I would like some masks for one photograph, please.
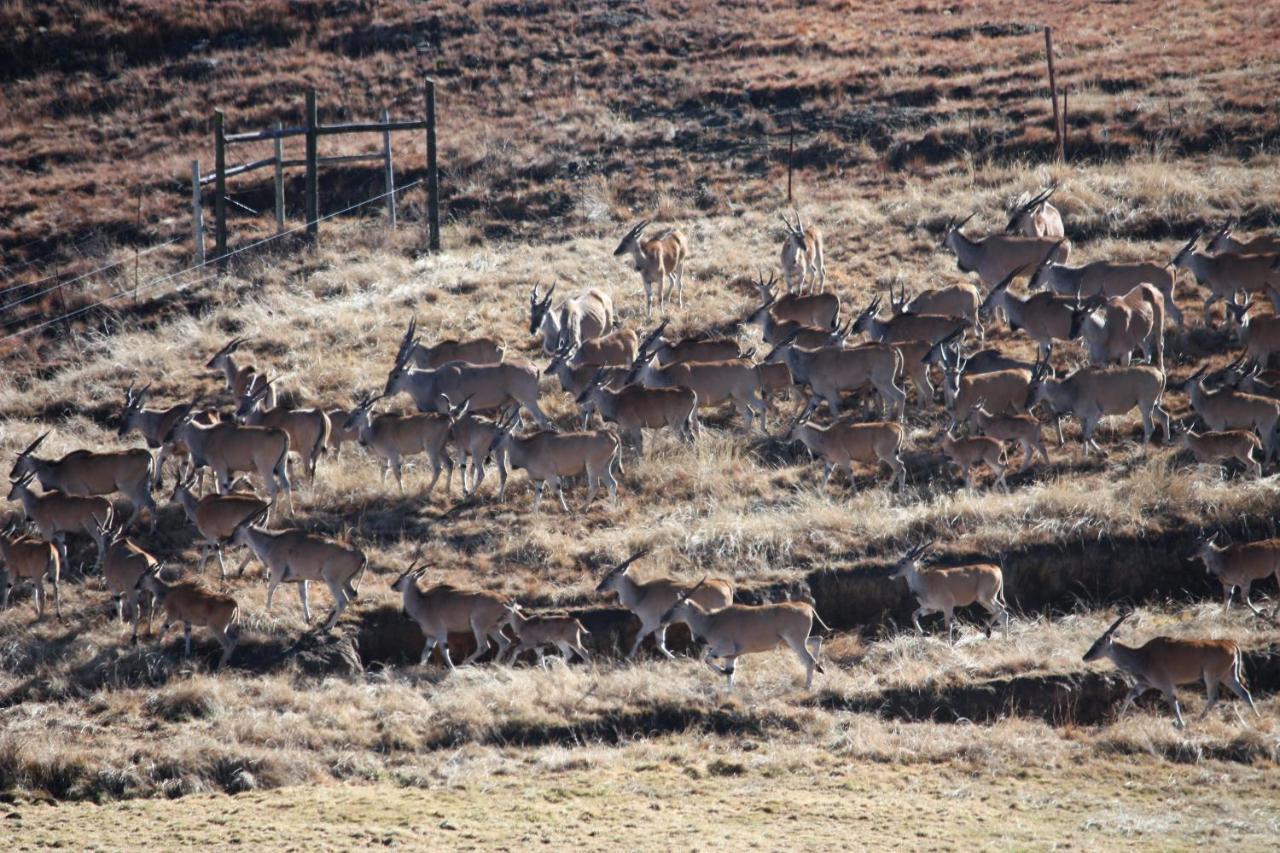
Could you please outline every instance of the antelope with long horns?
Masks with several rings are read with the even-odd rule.
[[[976,273],[984,286],[991,288],[1006,278],[1034,268],[1048,255],[1065,264],[1070,252],[1070,244],[1055,237],[1035,237],[995,234],[976,240],[967,237],[960,231],[974,214],[959,223],[948,223],[944,233],[942,245],[954,254],[961,272]]]
[[[997,618],[1002,619],[1005,638],[1009,635],[1010,614],[1003,595],[1003,576],[1000,567],[989,563],[981,563],[947,567],[923,567],[923,558],[934,543],[928,542],[911,548],[895,565],[889,579],[904,579],[919,605],[912,615],[913,623],[918,633],[923,634],[920,617],[932,613],[942,613],[950,640],[954,641],[954,610],[977,603],[991,615],[984,629],[989,637],[992,625]]]
[[[130,501],[133,509],[126,526],[133,523],[144,508],[149,510],[153,529],[158,511],[151,493],[155,472],[155,462],[149,451],[141,449],[108,452],[74,451],[56,460],[38,457],[33,454],[50,434],[46,431],[20,453],[10,473],[10,481],[16,481],[29,474],[34,476],[44,490],[54,490],[69,496],[89,497],[121,493]]]
[[[786,235],[781,251],[781,263],[785,282],[789,292],[804,294],[806,281],[811,294],[821,294],[825,289],[826,275],[822,231],[815,225],[804,225],[797,209],[794,224],[789,221],[784,214],[779,214],[786,228]]]
[[[491,453],[502,450],[511,469],[523,468],[535,485],[534,512],[538,511],[545,487],[550,484],[554,489],[564,512],[569,512],[562,488],[562,478],[585,474],[589,486],[585,506],[590,506],[601,484],[605,485],[615,506],[618,502],[617,481],[613,471],[616,464],[621,469],[621,443],[617,434],[610,430],[594,430],[561,433],[543,430],[528,436],[518,436],[513,433],[519,419],[512,417],[499,425],[489,449]],[[500,488],[499,501],[504,500],[504,492]]]
[[[473,663],[489,650],[491,640],[498,646],[497,659],[502,657],[511,642],[502,632],[508,612],[509,598],[495,593],[460,589],[447,584],[439,584],[423,590],[416,584],[428,568],[412,565],[390,584],[392,590],[402,594],[402,611],[417,624],[426,639],[418,665],[425,665],[435,647],[439,646],[450,671],[455,668],[449,650],[449,633],[471,631],[475,640],[476,650],[461,663],[465,666]]]
[[[426,347],[416,337],[417,323],[416,316],[411,318],[397,353],[396,360],[409,362],[416,367],[426,369],[439,367],[450,362],[458,361],[479,365],[498,364],[504,359],[505,346],[494,338],[482,337],[464,340],[447,339]]]
[[[656,284],[660,313],[665,311],[666,300],[674,291],[677,295],[679,304],[683,308],[683,274],[684,262],[688,252],[688,242],[683,232],[676,229],[668,229],[652,239],[642,240],[641,235],[651,220],[645,219],[632,228],[623,238],[614,252],[615,257],[630,253],[636,270],[640,273],[646,296],[646,320],[652,316],[653,290]]]
[[[854,462],[874,464],[881,462],[888,466],[892,475],[891,479],[900,489],[906,486],[906,470],[901,458],[904,430],[900,424],[893,422],[854,423],[846,419],[838,419],[826,427],[808,423],[819,401],[812,398],[779,440],[787,443],[799,441],[815,455],[823,460],[823,489],[829,484],[832,473],[839,468],[844,468],[852,486],[854,482]]]
[[[1046,189],[1015,205],[1005,228],[1005,234],[1032,237],[1043,237],[1062,238],[1065,233],[1060,211],[1048,201],[1057,190],[1057,185],[1052,185]]]
[[[223,371],[227,389],[233,397],[237,399],[246,394],[257,390],[267,382],[267,377],[251,365],[239,365],[232,356],[248,339],[244,338],[235,338],[213,355],[205,365],[207,369]],[[274,408],[277,402],[274,390],[268,390],[266,400],[267,407]]]
[[[609,295],[598,289],[593,288],[584,291],[576,297],[563,301],[553,310],[552,304],[555,288],[554,283],[543,298],[539,296],[538,285],[535,283],[530,295],[530,334],[541,336],[544,351],[551,355],[563,346],[571,347],[603,337],[614,327],[616,321],[612,300]]]
[[[246,425],[280,429],[289,436],[290,450],[300,456],[309,481],[314,485],[318,462],[327,450],[332,426],[326,411],[319,408],[266,407],[266,399],[274,380],[270,380],[255,391],[246,394],[239,399],[235,415],[237,422]]]
[[[778,321],[793,321],[807,326],[819,328],[834,328],[838,321],[840,305],[838,297],[833,293],[822,292],[809,294],[789,292],[778,294],[776,287],[776,277],[772,273],[768,282],[764,281],[763,272],[757,271],[757,280],[753,284],[761,300],[771,302],[770,311]]]

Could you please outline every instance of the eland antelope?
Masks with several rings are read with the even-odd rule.
[[[652,316],[653,289],[656,285],[660,313],[665,311],[666,300],[673,291],[678,295],[679,306],[683,307],[683,274],[684,262],[688,252],[688,242],[683,232],[676,229],[668,229],[652,239],[643,240],[639,237],[651,220],[645,219],[632,228],[622,239],[614,252],[615,257],[630,253],[636,270],[640,273],[646,296],[646,320]]]

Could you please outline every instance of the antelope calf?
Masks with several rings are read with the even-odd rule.
[[[404,360],[419,368],[427,369],[439,367],[451,362],[459,361],[477,365],[488,365],[502,362],[506,349],[500,342],[488,337],[476,338],[462,341],[447,339],[429,347],[416,340],[416,316],[411,318],[397,354],[397,361]]]
[[[774,347],[765,357],[764,363],[782,362],[788,366],[796,386],[809,386],[813,396],[825,400],[833,417],[841,412],[843,392],[860,390],[869,384],[879,393],[889,417],[901,420],[907,395],[897,383],[903,367],[902,353],[889,344],[868,344],[856,347],[826,347],[810,351],[796,347],[793,340],[787,340]]]
[[[1259,254],[1280,254],[1280,236],[1270,235],[1259,235],[1243,241],[1235,237],[1232,232],[1236,222],[1230,220],[1213,235],[1206,246],[1206,253],[1211,255],[1228,254],[1246,255]]]
[[[11,483],[11,489],[7,496],[8,500],[20,502],[26,518],[35,524],[43,538],[55,544],[58,550],[62,566],[67,564],[66,534],[86,532],[96,543],[98,536],[98,519],[110,519],[114,516],[111,503],[101,496],[87,497],[68,495],[55,491],[37,494],[29,488],[34,474],[27,474]]]
[[[155,557],[128,539],[123,528],[111,528],[109,523],[99,523],[98,560],[107,589],[111,592],[116,606],[117,620],[123,623],[127,617],[133,626],[133,636],[136,641],[141,615],[142,592],[138,587],[139,578],[160,563]],[[148,633],[151,634],[151,617],[154,611],[153,601],[148,616]]]
[[[825,629],[830,630],[817,615],[812,605],[804,602],[786,602],[751,606],[731,604],[718,610],[708,611],[692,597],[697,587],[679,596],[675,604],[662,615],[662,623],[683,622],[688,625],[693,635],[701,639],[707,647],[703,659],[710,667],[726,676],[729,690],[733,687],[737,658],[744,654],[770,651],[783,644],[792,649],[806,670],[805,690],[812,689],[813,672],[825,673],[817,658],[821,648],[821,637],[809,637],[815,621]],[[714,661],[723,659],[724,666],[717,665]]]
[[[792,321],[808,326],[819,328],[834,328],[837,323],[840,305],[838,297],[833,293],[822,292],[809,294],[790,292],[778,294],[776,290],[776,277],[771,274],[769,282],[764,281],[763,274],[758,272],[757,281],[753,283],[762,302],[771,301],[771,314],[779,321]]]
[[[911,592],[920,606],[913,612],[912,621],[918,633],[923,634],[920,617],[932,613],[941,613],[944,617],[949,639],[954,642],[954,609],[977,603],[991,615],[984,629],[989,638],[994,620],[1001,617],[1006,640],[1009,634],[1010,615],[1003,594],[1003,577],[1001,569],[996,565],[984,563],[949,567],[922,567],[922,557],[934,544],[930,542],[913,547],[894,567],[889,579],[905,579]]]
[[[189,520],[205,540],[197,573],[203,573],[211,548],[217,556],[221,579],[225,581],[227,574],[223,551],[224,545],[230,541],[236,527],[247,519],[265,511],[269,508],[269,503],[251,494],[211,494],[197,498],[191,490],[193,479],[177,481],[169,502],[179,502]],[[249,554],[241,564],[238,574],[242,575],[253,554]]]
[[[1124,262],[1098,261],[1079,266],[1069,266],[1048,256],[1038,265],[1028,282],[1029,289],[1034,290],[1044,287],[1062,296],[1078,299],[1084,299],[1099,296],[1106,298],[1121,297],[1143,284],[1153,287],[1164,308],[1158,329],[1163,330],[1163,320],[1165,312],[1181,328],[1184,324],[1184,318],[1174,299],[1175,276],[1169,265],[1152,262]]]
[[[251,365],[238,365],[232,356],[240,346],[247,342],[247,338],[237,338],[232,340],[210,358],[205,367],[211,370],[219,370],[223,372],[227,389],[234,398],[239,398],[248,393],[252,393],[267,384],[267,377]],[[266,397],[266,403],[269,408],[275,408],[276,402],[275,390],[268,390]]]
[[[157,639],[162,639],[173,622],[182,622],[184,630],[184,659],[191,656],[191,631],[193,626],[207,627],[223,650],[216,668],[221,669],[228,661],[238,642],[238,637],[232,632],[238,613],[238,603],[231,596],[206,591],[193,581],[164,582],[159,576],[161,564],[148,569],[137,581],[137,590],[151,594],[156,605],[164,611],[165,617]],[[137,643],[136,629],[132,642]]]
[[[360,444],[373,452],[382,462],[381,481],[384,485],[388,470],[393,470],[401,495],[405,495],[402,478],[403,456],[426,453],[432,469],[432,476],[426,495],[430,496],[442,471],[447,469],[446,495],[451,492],[454,463],[447,449],[447,443],[456,419],[466,414],[470,402],[465,402],[454,411],[443,414],[434,412],[403,415],[391,413],[372,415],[372,407],[383,395],[363,395],[357,402],[343,427],[357,431]]]
[[[625,235],[614,252],[615,257],[630,253],[636,270],[640,273],[646,296],[646,320],[652,316],[653,289],[656,284],[660,313],[664,312],[666,300],[674,290],[678,295],[679,305],[683,307],[683,268],[688,249],[687,238],[680,230],[670,229],[649,240],[641,240],[640,236],[651,220],[645,219],[635,226]]]
[[[1210,309],[1215,302],[1225,299],[1233,302],[1241,292],[1269,293],[1275,309],[1280,314],[1280,296],[1269,285],[1278,279],[1272,267],[1280,257],[1273,254],[1256,254],[1244,255],[1232,254],[1210,255],[1197,252],[1195,248],[1201,234],[1202,228],[1180,249],[1171,262],[1172,267],[1190,271],[1198,283],[1210,291],[1202,309],[1205,328],[1212,328]]]
[[[1048,201],[1058,187],[1054,185],[1032,196],[1026,201],[1015,204],[1005,228],[1005,234],[1035,237],[1062,238],[1065,233],[1060,211]]]
[[[1024,452],[1024,457],[1020,465],[1020,469],[1025,469],[1034,464],[1035,453],[1039,453],[1045,464],[1049,464],[1049,457],[1043,442],[1042,425],[1039,420],[1029,414],[1006,414],[992,415],[985,407],[985,400],[980,400],[977,407],[973,411],[976,425],[980,433],[1003,442],[1016,441]]]
[[[511,645],[506,662],[511,663],[524,651],[534,651],[537,655],[539,664],[545,669],[546,664],[542,648],[553,645],[560,650],[566,665],[575,654],[585,662],[590,662],[591,658],[583,646],[583,634],[589,633],[578,619],[571,616],[555,614],[547,615],[526,615],[517,603],[506,605],[507,614],[505,624],[511,628],[517,642]]]
[[[1135,648],[1113,641],[1115,630],[1133,613],[1128,611],[1121,614],[1087,651],[1082,659],[1087,663],[1106,658],[1136,682],[1127,694],[1118,715],[1123,716],[1137,696],[1151,689],[1160,690],[1171,708],[1178,728],[1185,726],[1175,689],[1179,685],[1204,680],[1208,701],[1199,719],[1204,719],[1217,702],[1219,685],[1225,685],[1260,716],[1248,691],[1240,680],[1240,653],[1237,645],[1231,640],[1200,640],[1157,637]]]
[[[299,454],[309,481],[314,484],[316,469],[319,459],[326,451],[331,430],[331,423],[324,409],[294,409],[282,407],[267,408],[265,404],[266,397],[272,383],[269,381],[256,390],[239,398],[235,418],[241,424],[281,429],[289,436],[290,450]]]
[[[536,283],[530,294],[530,334],[541,336],[544,351],[550,355],[562,347],[573,347],[604,336],[614,325],[615,317],[612,299],[604,292],[594,288],[586,290],[577,296],[563,301],[554,311],[551,306],[555,287],[554,283],[544,298],[540,298]]]
[[[1003,234],[994,234],[978,240],[969,239],[959,230],[972,218],[972,214],[958,224],[949,223],[945,229],[942,245],[954,254],[961,272],[978,274],[981,283],[989,288],[1028,269],[1032,269],[1047,256],[1065,264],[1070,252],[1070,243],[1053,236],[1034,237]]]
[[[732,604],[733,586],[729,581],[718,579],[705,580],[695,585],[663,576],[644,581],[637,580],[629,573],[633,563],[649,554],[648,549],[641,549],[605,573],[596,588],[598,594],[614,593],[620,605],[629,610],[640,620],[640,627],[626,657],[632,659],[646,637],[654,635],[657,649],[667,658],[675,659],[665,644],[667,623],[662,620],[667,611],[676,604],[682,595],[690,595],[691,599],[707,611],[719,610]]]
[[[1273,576],[1280,585],[1280,538],[1218,547],[1215,534],[1202,540],[1195,556],[1205,564],[1207,573],[1216,576],[1222,585],[1224,610],[1229,609],[1234,592],[1239,588],[1243,602],[1257,615],[1275,622],[1280,613],[1280,600],[1269,617],[1251,602],[1251,588],[1253,583]]]
[[[988,294],[980,308],[980,316],[986,324],[997,309],[1003,310],[1012,331],[1023,330],[1038,345],[1038,358],[1044,361],[1048,358],[1055,340],[1069,341],[1077,338],[1085,315],[1076,298],[1043,292],[1023,298],[1010,293],[1008,288],[1013,279],[1024,268],[1018,268],[995,285]]]
[[[1270,462],[1276,450],[1275,432],[1280,419],[1280,400],[1229,389],[1210,391],[1204,387],[1202,378],[1207,368],[1202,367],[1186,381],[1191,407],[1213,431],[1240,429],[1256,430],[1265,449],[1264,462]]]
[[[888,422],[853,423],[842,418],[825,427],[812,424],[808,422],[817,405],[816,400],[811,400],[793,422],[781,440],[788,443],[798,441],[824,461],[823,489],[827,487],[834,469],[844,467],[852,487],[854,483],[853,462],[873,463],[882,462],[889,466],[892,480],[900,490],[906,486],[906,470],[900,455],[904,433],[901,424]]]
[[[34,452],[48,436],[46,431],[20,453],[10,473],[10,481],[17,480],[29,474],[34,476],[44,490],[55,490],[69,496],[92,497],[120,492],[132,503],[132,512],[127,523],[132,524],[144,507],[150,511],[152,528],[155,524],[157,510],[151,491],[156,469],[150,452],[142,449],[111,452],[74,451],[56,460],[35,457]]]
[[[331,630],[350,602],[357,598],[359,584],[369,562],[361,550],[342,545],[322,536],[295,529],[271,532],[257,525],[267,516],[265,509],[237,524],[232,535],[232,543],[247,546],[268,569],[267,611],[271,610],[275,590],[281,582],[297,583],[305,621],[311,622],[309,603],[309,581],[320,581],[326,584],[335,602],[334,610],[322,629]]]
[[[490,649],[490,639],[498,645],[497,658],[501,659],[510,644],[502,630],[508,615],[509,599],[496,593],[459,589],[444,583],[424,590],[418,588],[417,581],[427,571],[426,567],[412,566],[391,583],[391,589],[402,594],[402,611],[417,623],[426,640],[418,664],[425,666],[433,649],[440,646],[445,662],[451,670],[455,668],[449,652],[449,633],[470,631],[474,635],[476,650],[462,662],[464,666],[473,663]]]
[[[606,387],[607,377],[601,370],[576,401],[582,413],[584,429],[589,425],[592,414],[598,410],[603,421],[616,424],[622,435],[635,445],[638,455],[643,458],[643,429],[671,428],[679,431],[686,441],[692,441],[697,427],[698,398],[696,392],[687,387],[665,388],[649,388],[639,385],[627,385],[615,392]]]
[[[625,384],[638,383],[647,388],[687,388],[694,391],[699,407],[714,407],[730,401],[744,419],[747,432],[751,432],[756,414],[767,427],[767,415],[763,400],[760,396],[760,378],[755,366],[745,359],[734,359],[712,362],[681,362],[658,368],[653,365],[654,354],[642,348]]]
[[[786,227],[786,235],[781,251],[781,264],[788,291],[803,294],[807,280],[810,292],[817,294],[824,292],[826,276],[822,232],[816,225],[803,225],[798,209],[795,213],[796,220],[794,224],[788,221],[784,213],[779,215]]]
[[[196,464],[207,466],[213,470],[220,494],[229,491],[233,475],[240,472],[256,472],[263,481],[273,505],[281,489],[287,495],[290,512],[293,512],[292,489],[287,468],[287,458],[290,448],[290,440],[287,433],[278,428],[221,423],[206,427],[196,423],[190,411],[176,423],[169,436],[186,443]]]
[[[62,563],[57,547],[50,542],[30,537],[16,535],[11,525],[0,537],[0,610],[7,610],[13,588],[21,580],[29,580],[34,584],[37,621],[42,621],[45,613],[45,592],[44,581],[47,576],[52,585],[56,616],[61,621],[60,596],[60,572]]]
[[[600,430],[561,433],[542,431],[523,437],[512,434],[519,418],[512,418],[500,424],[490,446],[490,452],[503,451],[512,470],[522,467],[535,484],[534,512],[538,511],[545,487],[550,483],[555,491],[563,510],[569,512],[562,490],[562,478],[585,473],[589,486],[585,506],[590,506],[601,483],[605,485],[615,506],[618,502],[616,480],[612,470],[615,464],[621,465],[621,443],[614,431]],[[505,481],[499,493],[499,501],[504,500]]]
[[[962,437],[954,434],[954,421],[944,433],[941,448],[947,459],[960,470],[966,489],[973,490],[972,469],[983,464],[998,477],[994,483],[1007,491],[1006,475],[1008,466],[1005,460],[1004,444],[992,436],[970,436]]]
[[[1190,452],[1199,464],[1218,464],[1231,459],[1237,460],[1256,477],[1262,477],[1262,465],[1254,455],[1255,451],[1262,451],[1262,442],[1253,432],[1246,430],[1211,431],[1203,433],[1195,433],[1189,427],[1185,432],[1181,433],[1176,440],[1175,446]]]
[[[1166,441],[1170,438],[1170,417],[1159,405],[1164,390],[1165,378],[1161,370],[1149,366],[1082,368],[1061,380],[1047,377],[1048,363],[1039,365],[1033,375],[1027,401],[1027,409],[1042,401],[1046,402],[1056,416],[1075,415],[1082,423],[1082,444],[1087,454],[1090,447],[1102,452],[1092,437],[1103,416],[1124,414],[1137,407],[1142,418],[1144,443],[1150,443],[1156,420],[1162,427]],[[1060,422],[1058,438],[1062,441]]]

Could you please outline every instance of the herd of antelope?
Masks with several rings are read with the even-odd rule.
[[[126,389],[118,434],[140,434],[148,448],[113,452],[78,450],[55,460],[37,456],[46,432],[17,455],[8,496],[24,513],[0,534],[4,606],[16,581],[34,583],[37,618],[44,618],[46,579],[61,618],[59,577],[67,563],[67,537],[83,535],[97,545],[97,564],[121,622],[131,622],[134,643],[144,612],[184,626],[188,656],[192,627],[207,627],[222,646],[224,665],[236,646],[237,601],[193,579],[162,580],[163,562],[129,536],[145,510],[154,531],[165,463],[175,469],[170,502],[178,504],[204,544],[197,575],[214,553],[226,584],[225,550],[244,548],[239,577],[253,559],[263,563],[268,583],[267,610],[280,583],[296,583],[304,616],[310,622],[309,585],[322,581],[333,600],[327,631],[355,599],[369,560],[352,544],[271,522],[294,508],[290,456],[311,483],[319,476],[322,457],[357,442],[393,474],[403,495],[405,457],[423,456],[431,470],[428,496],[444,472],[448,493],[458,466],[464,499],[476,499],[491,463],[498,471],[497,501],[505,501],[509,471],[522,468],[535,487],[535,512],[549,484],[566,513],[565,480],[586,477],[588,506],[603,485],[616,505],[625,451],[643,457],[645,431],[666,430],[691,443],[701,432],[700,411],[730,403],[749,435],[763,430],[779,395],[800,405],[773,441],[801,444],[823,464],[823,489],[838,468],[853,482],[855,463],[886,466],[898,490],[907,487],[904,420],[909,400],[923,412],[938,407],[946,418],[937,446],[970,490],[983,467],[1006,489],[1011,443],[1024,452],[1018,470],[1049,462],[1041,417],[1056,427],[1061,447],[1064,417],[1078,419],[1083,451],[1096,450],[1100,419],[1138,409],[1147,443],[1158,425],[1170,441],[1176,429],[1162,403],[1165,392],[1182,387],[1206,431],[1182,427],[1176,440],[1204,464],[1236,459],[1255,477],[1274,457],[1280,409],[1280,377],[1266,362],[1280,347],[1280,318],[1249,315],[1262,294],[1280,311],[1280,238],[1237,239],[1224,226],[1199,250],[1199,231],[1164,264],[1100,261],[1070,267],[1071,248],[1050,188],[1020,204],[1003,232],[975,238],[948,222],[941,244],[975,280],[910,294],[889,289],[888,315],[879,296],[843,320],[839,296],[828,291],[822,231],[813,223],[785,220],[781,278],[756,276],[754,303],[734,327],[758,327],[765,354],[742,350],[737,336],[707,332],[672,337],[665,319],[648,333],[622,327],[609,294],[595,287],[556,302],[555,287],[530,292],[529,332],[548,361],[543,370],[490,336],[423,344],[411,319],[381,391],[360,393],[349,408],[280,406],[274,379],[238,357],[244,338],[233,339],[204,365],[222,376],[235,408],[229,413],[203,405],[201,395],[164,408],[147,407],[150,385]],[[692,585],[666,577],[640,581],[629,573],[641,551],[606,573],[597,588],[633,612],[641,624],[627,658],[651,635],[664,656],[667,625],[682,621],[705,646],[705,661],[733,682],[737,657],[787,644],[806,669],[806,688],[821,669],[813,606],[803,603],[735,605],[730,582],[710,577]],[[469,631],[477,648],[463,663],[473,663],[495,646],[498,661],[552,647],[587,661],[582,624],[569,616],[524,613],[517,603],[497,593],[417,583],[427,568],[412,565],[391,584],[424,636],[423,663],[437,647],[450,668],[449,634]],[[1162,690],[1182,725],[1174,687],[1203,678],[1212,708],[1220,683],[1253,705],[1239,678],[1240,652],[1232,642],[1155,639],[1136,649],[1112,640],[1126,613],[1087,651],[1086,661],[1106,656],[1136,681],[1131,698],[1149,687]],[[938,612],[954,639],[954,610],[976,604],[1009,631],[1001,570],[997,565],[929,566],[929,545],[918,545],[899,560],[890,577],[904,580],[919,605],[912,619]],[[1173,296],[1179,269],[1207,290],[1204,323],[1220,300],[1244,352],[1222,370],[1201,369],[1179,386],[1164,371],[1165,324],[1186,324]],[[688,238],[676,229],[645,239],[646,219],[627,232],[614,254],[630,258],[644,285],[646,318],[672,298],[683,307]],[[1237,590],[1255,614],[1275,622],[1249,598],[1252,583],[1280,574],[1280,539],[1223,546],[1209,537],[1196,554],[1221,581],[1227,608]],[[544,375],[572,398],[582,424],[557,429],[539,406]],[[1036,345],[1036,360],[1021,360],[984,344],[1000,322]],[[1050,356],[1078,340],[1085,365],[1058,377]],[[412,413],[377,412],[379,402],[404,393],[413,403]],[[108,495],[127,497],[132,512],[122,519]],[[213,473],[213,489],[204,492],[204,469]]]

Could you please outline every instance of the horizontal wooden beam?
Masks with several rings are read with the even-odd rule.
[[[366,153],[368,154],[342,155],[316,158],[319,164],[333,164],[380,161],[384,158],[382,153]],[[233,167],[225,170],[225,177],[230,177],[249,172],[275,164],[275,157],[270,157]],[[284,159],[281,165],[286,168],[306,166],[306,159]],[[201,185],[213,182],[216,177],[216,173],[210,173],[200,179]]]
[[[226,169],[224,173],[224,177],[229,177],[255,170],[275,163],[275,157],[270,157]],[[217,176],[215,172],[202,177],[200,181],[201,185],[215,181]]]
[[[225,143],[248,142],[274,139],[302,135],[306,132],[304,127],[281,127],[281,128],[227,135],[224,140]]]
[[[423,120],[408,120],[405,121],[357,123],[316,126],[316,132],[320,135],[330,135],[350,133],[378,132],[424,129],[427,123]]]

